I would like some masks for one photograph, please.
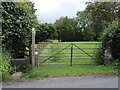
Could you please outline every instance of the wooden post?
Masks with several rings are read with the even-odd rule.
[[[36,29],[32,28],[32,65],[35,65],[35,30]]]
[[[38,53],[39,53],[37,49],[35,47],[35,65],[38,66],[39,66],[38,57],[39,57]]]
[[[39,66],[38,57],[38,55],[35,55],[35,65],[38,66]]]

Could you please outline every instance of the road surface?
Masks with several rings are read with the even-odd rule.
[[[2,87],[5,88],[118,88],[118,76],[116,75],[81,75],[83,76],[69,77],[59,77],[51,78],[32,80],[34,79],[30,80],[31,79],[27,80],[13,81],[8,82],[4,82]]]

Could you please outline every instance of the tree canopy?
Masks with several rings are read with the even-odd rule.
[[[88,14],[86,15],[91,17],[89,18],[91,22],[91,26],[93,30],[95,33],[95,40],[100,40],[100,37],[104,29],[104,28],[108,27],[108,24],[111,23],[117,19],[118,19],[119,15],[119,7],[120,3],[118,2],[88,2],[87,5],[85,12]]]
[[[45,23],[46,24],[40,24],[36,25],[36,43],[49,39],[55,39],[57,37],[57,33],[55,28],[53,24],[49,24]]]
[[[58,34],[58,38],[62,40],[63,41],[74,41],[75,39],[75,27],[76,21],[74,19],[66,17],[61,17],[57,20],[56,21],[54,24],[57,30]]]

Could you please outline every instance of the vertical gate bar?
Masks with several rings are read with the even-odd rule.
[[[73,44],[71,47],[71,55],[70,66],[72,66],[72,62],[73,52]]]

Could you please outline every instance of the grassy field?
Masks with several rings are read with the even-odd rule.
[[[82,48],[82,50],[83,50],[94,58],[96,59],[96,54],[93,53],[98,53],[101,47],[101,42],[62,42],[59,44],[58,43],[52,44],[53,43],[45,44],[37,44],[37,47],[40,53],[39,61],[41,62],[47,59],[51,56],[53,56],[53,57],[46,61],[44,64],[70,64],[71,56],[71,47],[70,43],[73,43],[71,44],[75,43],[75,46],[73,45],[73,64],[88,64],[95,63],[95,60],[93,59],[82,51],[80,50],[76,47],[77,46],[80,48]],[[59,54],[53,55],[58,52],[61,51]],[[64,48],[67,47],[66,49],[65,50],[61,50]],[[70,46],[68,47],[66,46]]]
[[[28,69],[26,74],[23,74],[22,78],[40,78],[49,77],[64,76],[73,76],[87,74],[118,74],[118,69],[115,69],[109,66],[105,66],[93,65],[76,65],[72,66],[66,65],[50,65],[46,66],[32,67]]]

